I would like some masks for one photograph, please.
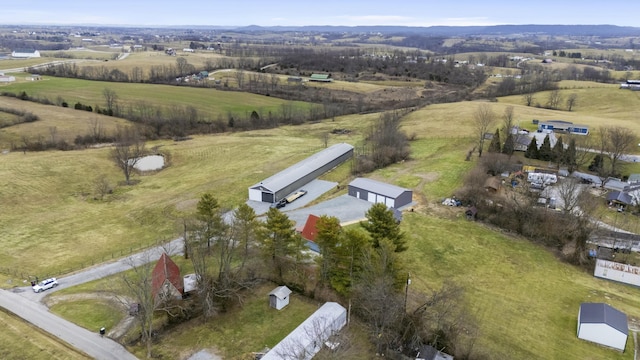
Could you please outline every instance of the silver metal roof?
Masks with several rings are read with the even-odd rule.
[[[406,191],[411,191],[408,189],[402,188],[394,185],[366,178],[355,178],[349,185],[363,189],[372,192],[389,197],[395,198],[399,196]]]
[[[323,150],[291,166],[253,186],[250,188],[257,188],[261,187],[274,193],[285,188],[292,183],[310,173],[324,166],[339,157],[355,149],[352,145],[345,143],[340,143]]]
[[[586,323],[604,323],[626,335],[629,330],[628,328],[627,317],[624,313],[604,303],[583,303],[580,307],[580,318],[579,320],[581,324]]]

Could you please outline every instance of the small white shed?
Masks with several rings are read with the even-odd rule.
[[[604,303],[582,303],[578,315],[578,338],[596,343],[622,351],[624,351],[629,331],[626,315],[618,310]]]
[[[288,287],[284,286],[277,287],[269,293],[269,301],[270,307],[280,310],[289,304],[290,295],[292,292]]]

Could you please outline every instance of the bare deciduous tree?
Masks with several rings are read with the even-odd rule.
[[[110,184],[105,174],[98,176],[94,181],[94,188],[96,195],[96,197],[100,199],[101,200],[108,194],[112,191],[111,185]]]
[[[575,93],[573,93],[569,95],[566,102],[568,111],[572,111],[573,108],[576,104],[578,97],[579,96]]]
[[[485,104],[480,104],[473,115],[473,124],[475,131],[478,143],[478,149],[479,157],[481,157],[483,152],[483,147],[485,140],[485,135],[492,124],[494,120],[494,114],[489,105]]]
[[[617,126],[605,127],[605,136],[607,140],[606,150],[610,161],[610,174],[615,177],[619,172],[619,164],[620,158],[631,150],[636,143],[636,136],[630,129]]]
[[[558,185],[554,187],[556,189],[559,199],[561,203],[561,207],[565,212],[572,213],[579,203],[580,196],[583,189],[580,185],[580,182],[575,178],[567,178],[562,180]]]
[[[554,90],[550,92],[547,101],[547,107],[550,109],[557,109],[559,106],[562,100],[562,98],[561,94],[559,90]]]
[[[145,143],[140,136],[134,127],[118,127],[115,135],[116,141],[112,150],[111,151],[111,158],[114,162],[122,171],[126,180],[126,184],[130,184],[130,178],[134,170],[134,167],[145,154]]]
[[[103,95],[105,99],[106,107],[106,108],[110,115],[117,114],[117,110],[118,102],[117,104],[118,97],[115,91],[109,88],[105,88],[103,91]]]
[[[502,128],[504,135],[504,144],[502,148],[502,152],[508,155],[512,155],[514,151],[515,145],[515,140],[516,136],[513,132],[514,126],[514,110],[513,106],[508,106],[505,110],[503,116],[503,124]]]
[[[237,69],[235,73],[235,75],[237,83],[239,89],[243,89],[244,87],[245,79],[245,75],[244,70],[240,69]]]

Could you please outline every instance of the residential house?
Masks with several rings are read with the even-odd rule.
[[[181,299],[184,292],[183,280],[181,276],[179,267],[171,259],[166,253],[163,253],[152,271],[152,294],[156,300],[160,300],[160,301],[172,298]]]

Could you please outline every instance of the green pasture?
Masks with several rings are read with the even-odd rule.
[[[3,327],[0,333],[0,358],[7,360],[19,360],[26,359],[39,360],[62,359],[90,359],[90,357],[77,351],[72,347],[34,326],[17,317],[12,314],[0,310],[0,321]]]
[[[45,76],[42,81],[18,83],[3,87],[3,91],[9,91],[17,93],[24,91],[30,96],[47,98],[54,102],[60,97],[72,107],[78,102],[87,105],[105,107],[105,100],[103,94],[105,87],[112,90],[118,95],[118,102],[125,111],[131,106],[142,102],[168,110],[171,106],[192,106],[198,109],[200,114],[214,120],[220,117],[226,118],[229,113],[247,115],[254,111],[280,113],[283,105],[290,104],[295,108],[305,110],[310,104],[302,102],[290,102],[272,97],[232,91],[221,91],[209,88],[183,87],[164,85],[121,83],[105,82],[51,77]]]
[[[606,302],[624,312],[633,319],[640,316],[640,289],[594,278],[592,274],[559,261],[551,251],[521,238],[505,236],[476,222],[469,222],[464,217],[464,209],[459,209],[453,218],[447,219],[415,213],[405,214],[403,226],[409,237],[409,250],[403,255],[412,279],[409,289],[410,308],[419,304],[422,299],[420,292],[437,288],[445,283],[456,283],[464,288],[469,311],[477,318],[479,328],[476,350],[493,359],[633,359],[633,336],[627,341],[627,351],[623,354],[577,339],[576,334],[578,308],[582,302]]]

